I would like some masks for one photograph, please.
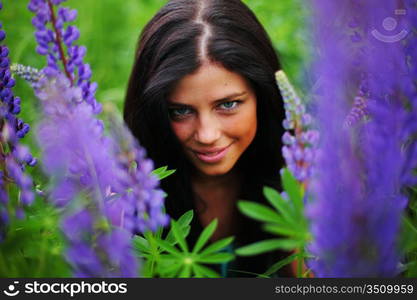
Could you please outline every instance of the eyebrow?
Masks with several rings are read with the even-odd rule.
[[[233,99],[239,97],[243,96],[248,93],[245,91],[241,92],[238,92],[230,94],[222,98],[212,101],[212,103],[216,103],[225,101]],[[189,106],[191,105],[181,103],[181,101],[173,100],[169,102],[172,105]]]

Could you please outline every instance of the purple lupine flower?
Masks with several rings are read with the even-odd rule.
[[[6,227],[9,222],[9,217],[6,206],[8,202],[8,197],[7,192],[5,188],[4,176],[4,172],[0,170],[0,242],[1,242],[5,239],[6,235]]]
[[[9,203],[7,188],[8,184],[13,183],[19,188],[19,203],[13,207],[17,217],[21,216],[21,205],[30,205],[34,199],[32,178],[24,173],[25,165],[33,166],[36,162],[36,159],[32,157],[27,148],[20,144],[19,138],[23,138],[29,130],[29,125],[16,117],[20,112],[20,98],[13,95],[12,88],[16,85],[10,70],[9,50],[7,46],[3,44],[6,34],[2,29],[2,25],[0,23],[0,168],[0,241],[4,240],[6,232],[5,228],[9,221],[10,217],[6,208]],[[0,1],[0,10],[3,4]]]
[[[153,161],[146,158],[146,151],[141,147],[125,125],[115,115],[109,114],[110,128],[110,135],[114,142],[114,151],[118,158],[117,162],[123,173],[123,177],[120,181],[123,189],[120,199],[115,199],[109,203],[108,210],[109,216],[119,224],[122,220],[122,216],[114,212],[114,208],[119,211],[117,207],[123,203],[128,204],[125,214],[130,215],[129,219],[123,216],[125,227],[131,228],[135,231],[143,232],[147,229],[155,230],[168,224],[169,218],[162,210],[164,202],[164,192],[158,188],[159,182],[155,175],[151,174],[154,168]],[[125,224],[129,220],[133,220],[133,224]],[[127,178],[125,174],[129,175]]]
[[[74,21],[77,15],[77,11],[59,5],[65,1],[47,0],[31,0],[28,6],[29,10],[36,14],[32,21],[33,24],[37,30],[35,35],[38,45],[36,50],[38,54],[46,56],[47,60],[47,67],[42,71],[49,73],[60,70],[58,62],[62,63],[64,73],[73,85],[81,88],[82,92],[82,99],[93,107],[94,113],[100,113],[101,109],[101,104],[95,100],[95,94],[98,84],[90,82],[92,74],[90,66],[82,61],[86,53],[86,48],[82,46],[74,45],[74,42],[79,39],[80,34],[78,28],[72,24],[65,27],[66,23]],[[51,28],[47,27],[49,23]]]
[[[318,132],[312,128],[312,117],[307,113],[304,105],[300,99],[283,71],[276,72],[276,80],[282,96],[286,113],[286,117],[283,122],[283,125],[286,130],[282,138],[283,144],[282,153],[288,168],[298,181],[306,183],[311,176],[313,162],[315,155],[315,150],[318,140]]]
[[[0,89],[0,101],[6,105],[2,111],[2,118],[4,118],[13,126],[17,136],[22,139],[29,131],[29,125],[25,123],[21,120],[15,116],[20,113],[20,98],[13,95],[12,89],[15,85],[15,81],[12,76],[10,69],[10,62],[8,57],[9,51],[6,45],[0,45],[0,82],[1,80]],[[6,37],[5,36],[4,30],[0,30],[0,32],[4,32],[0,36]]]
[[[417,87],[415,79],[417,78],[417,60],[416,56],[417,50],[417,2],[408,0],[404,2],[407,16],[405,25],[404,25],[408,32],[408,34],[405,40],[404,49],[406,57],[408,58],[407,65],[410,76],[403,76],[401,82],[404,94],[410,101],[411,112],[407,117],[404,134],[407,136],[412,136],[417,131],[416,127],[417,107]],[[414,138],[409,138],[409,140],[405,147],[406,154],[407,152],[405,167],[403,170],[403,175],[402,180],[406,186],[416,185],[417,181],[410,167],[417,165],[417,140]]]
[[[410,132],[416,131],[416,126],[406,122],[413,112],[407,109],[404,102],[402,80],[410,77],[406,63],[407,59],[401,42],[388,42],[375,34],[375,29],[388,35],[387,28],[383,32],[383,19],[396,13],[397,1],[389,0],[383,2],[372,0],[361,2],[350,0],[337,1],[327,0],[314,0],[317,41],[321,55],[315,68],[317,75],[321,77],[322,88],[318,97],[317,117],[321,136],[315,168],[315,176],[310,187],[315,199],[309,204],[307,213],[311,220],[311,229],[314,239],[309,250],[316,258],[308,263],[317,277],[388,277],[397,275],[400,258],[396,244],[401,214],[408,200],[401,193],[404,172],[409,172],[417,165],[408,164],[407,157],[411,154],[402,150]],[[354,129],[345,125],[345,118],[349,114],[352,91],[359,89],[361,74],[366,74],[369,97],[367,101],[367,122],[360,122]],[[352,26],[362,42],[350,38]]]
[[[121,190],[118,181],[114,179],[114,174],[120,174],[112,149],[111,141],[103,135],[103,125],[101,121],[95,118],[92,107],[81,100],[82,94],[80,87],[72,87],[68,79],[62,73],[57,73],[56,77],[51,78],[47,76],[41,80],[41,88],[37,91],[37,95],[41,102],[44,112],[44,118],[40,124],[36,134],[43,152],[43,160],[45,173],[51,177],[54,184],[50,193],[50,198],[53,203],[63,209],[64,213],[62,228],[69,242],[67,256],[74,268],[74,276],[102,277],[125,276],[132,277],[137,274],[137,262],[129,249],[131,233],[122,228],[115,229],[106,217],[105,211],[108,189]],[[98,244],[97,241],[106,241],[114,238],[113,243]],[[114,251],[125,251],[119,256],[115,255]],[[127,234],[116,233],[123,229]]]
[[[62,228],[70,244],[67,256],[74,267],[74,276],[136,276],[137,265],[129,247],[131,236],[138,231],[153,230],[168,223],[168,217],[162,213],[163,201],[163,193],[158,187],[158,179],[151,174],[153,162],[145,157],[145,152],[119,120],[112,119],[110,137],[104,136],[103,122],[95,118],[92,107],[82,101],[82,90],[78,87],[72,87],[68,79],[60,72],[53,77],[46,76],[41,81],[41,88],[37,90],[37,95],[43,105],[45,116],[38,129],[38,140],[43,151],[45,172],[53,178],[53,187],[50,193],[50,198],[56,206],[70,211],[64,219]],[[88,262],[81,254],[86,255],[91,259],[91,266]],[[98,246],[92,240],[101,241]],[[132,169],[132,163],[136,163],[137,167]]]

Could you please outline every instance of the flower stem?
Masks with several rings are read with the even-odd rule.
[[[45,261],[45,254],[47,247],[47,232],[45,229],[45,231],[41,233],[42,240],[41,242],[40,253],[39,257],[40,257],[38,266],[37,275],[34,277],[41,277],[44,269]]]
[[[302,246],[301,248],[299,248],[297,252],[298,252],[297,265],[297,278],[299,278],[303,277],[303,268],[304,262],[303,258],[304,254]]]
[[[67,68],[67,62],[65,54],[62,45],[62,38],[60,32],[56,26],[56,18],[55,14],[51,0],[47,0],[48,6],[50,10],[51,14],[51,20],[52,26],[56,36],[56,41],[61,60],[63,65],[64,71],[68,79],[69,79],[72,87],[73,84],[73,80],[71,75]]]

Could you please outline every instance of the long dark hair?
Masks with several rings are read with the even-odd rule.
[[[266,32],[250,9],[239,0],[171,0],[152,18],[142,32],[138,45],[133,69],[130,78],[124,108],[124,120],[157,166],[167,166],[177,170],[175,174],[162,181],[162,187],[167,193],[166,205],[167,211],[172,217],[177,218],[187,210],[193,208],[193,193],[190,181],[191,165],[185,156],[176,137],[171,129],[167,105],[167,99],[175,86],[185,75],[193,73],[201,66],[204,60],[220,64],[225,68],[240,75],[247,80],[255,92],[257,100],[257,109],[258,129],[254,140],[239,160],[238,164],[244,175],[247,194],[256,194],[264,184],[279,186],[279,170],[283,164],[281,153],[281,138],[283,131],[281,123],[284,118],[282,99],[275,82],[274,74],[280,67],[277,55]]]

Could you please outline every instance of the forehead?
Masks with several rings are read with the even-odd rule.
[[[251,88],[245,79],[237,73],[232,72],[217,64],[203,64],[196,72],[187,75],[179,81],[168,99],[174,102],[191,103],[198,101],[213,101],[221,99],[233,94],[245,92],[251,93]]]

